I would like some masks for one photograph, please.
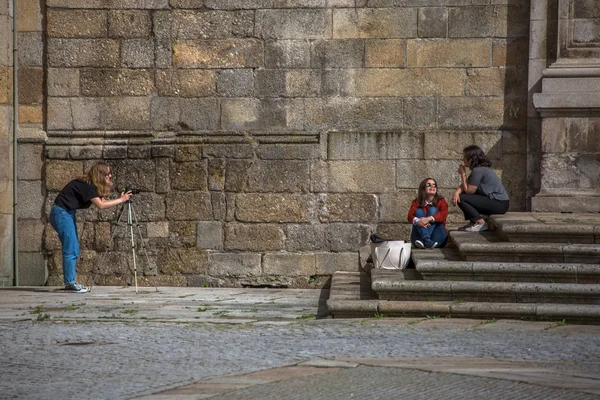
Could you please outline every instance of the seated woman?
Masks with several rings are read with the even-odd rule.
[[[413,224],[411,235],[411,241],[413,245],[419,248],[428,248],[443,247],[446,243],[447,236],[445,226],[446,221],[448,214],[448,205],[445,199],[438,193],[436,181],[431,178],[427,178],[420,183],[417,197],[412,203],[408,215],[408,221]]]
[[[452,199],[453,206],[458,205],[463,212],[465,219],[471,222],[458,229],[472,232],[486,231],[488,227],[481,215],[505,214],[509,207],[509,197],[504,186],[494,171],[490,168],[492,164],[487,158],[482,149],[474,144],[463,149],[463,165],[459,165],[458,172],[461,177],[461,184],[456,190]],[[467,179],[466,175],[466,166],[472,171]]]

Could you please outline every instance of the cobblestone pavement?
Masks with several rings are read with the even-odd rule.
[[[600,327],[505,320],[482,321],[450,318],[337,320],[314,318],[321,302],[319,291],[211,290],[185,288],[167,289],[137,297],[119,288],[99,288],[87,295],[63,294],[59,292],[0,290],[0,398],[20,398],[37,399],[60,398],[122,399],[143,396],[159,398],[164,391],[224,376],[233,377],[270,369],[276,375],[281,368],[317,359],[363,359],[385,360],[394,357],[474,357],[493,360],[529,361],[534,368],[547,368],[572,376],[579,370],[600,393],[600,364]],[[245,387],[219,394],[214,398],[307,398],[316,399],[351,398],[444,398],[445,393],[458,395],[472,388],[463,398],[507,398],[509,394],[519,398],[599,398],[588,392],[477,376],[477,367],[471,376],[440,372],[426,372],[365,363],[351,369],[333,369],[329,373]],[[199,394],[188,398],[203,398]]]

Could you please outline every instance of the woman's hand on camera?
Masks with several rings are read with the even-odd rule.
[[[132,195],[131,191],[126,191],[128,192],[122,192],[120,198],[121,202],[124,203],[130,200],[130,199]]]

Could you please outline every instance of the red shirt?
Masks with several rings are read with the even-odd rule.
[[[433,215],[436,223],[442,222],[444,229],[446,225],[446,221],[448,214],[448,205],[445,199],[441,198],[438,202],[436,207],[439,211]],[[415,217],[415,213],[418,208],[422,208],[425,214],[426,215],[431,205],[424,207],[420,207],[416,199],[412,203],[410,209],[408,213],[408,222],[413,225],[413,220]]]

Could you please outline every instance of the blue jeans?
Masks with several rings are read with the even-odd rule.
[[[411,241],[414,245],[415,240],[422,240],[426,238],[430,238],[433,241],[438,243],[440,247],[444,244],[447,238],[446,232],[442,223],[440,222],[436,222],[427,228],[413,225],[411,233]],[[417,218],[421,218],[431,216],[438,212],[437,208],[433,207],[430,207],[426,215],[422,208],[417,208],[415,215]]]
[[[62,257],[64,281],[65,285],[76,283],[76,261],[80,253],[79,243],[76,225],[76,210],[68,211],[58,206],[54,205],[51,210],[50,217],[50,224],[58,234],[62,247]]]

